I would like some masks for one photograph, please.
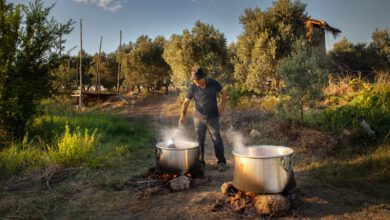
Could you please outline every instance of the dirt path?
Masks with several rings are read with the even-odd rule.
[[[229,169],[223,173],[213,170],[211,165],[215,163],[214,151],[210,140],[207,134],[207,139],[205,156],[208,180],[205,184],[193,187],[185,191],[147,197],[140,199],[133,198],[115,217],[117,219],[236,219],[241,217],[226,208],[213,213],[211,209],[216,200],[223,197],[219,187],[225,182],[232,181],[233,177],[234,165],[232,152],[232,148],[225,140],[225,153]],[[350,188],[337,188],[323,183],[314,178],[306,171],[299,169],[299,164],[304,162],[297,160],[297,167],[295,170],[297,185],[301,190],[303,195],[304,201],[302,205],[295,213],[291,213],[287,218],[313,219],[390,219],[390,214],[389,205],[384,203],[380,200],[363,195]],[[162,129],[176,127],[180,108],[176,101],[177,99],[175,95],[157,96],[147,97],[133,105],[129,105],[117,113],[122,114],[141,119],[150,121],[156,133]],[[186,128],[190,137],[195,140],[192,123],[192,113],[187,116]],[[301,150],[297,148],[293,149],[300,154]],[[301,158],[299,154],[296,158]]]

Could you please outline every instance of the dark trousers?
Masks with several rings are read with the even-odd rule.
[[[207,119],[203,119],[196,117],[194,117],[195,132],[196,132],[198,140],[198,143],[200,147],[200,158],[203,162],[204,160],[204,145],[206,134],[206,130],[208,130],[214,144],[215,154],[218,160],[218,163],[225,163],[226,165],[226,160],[224,156],[224,145],[220,134],[220,130],[219,117],[216,117]]]

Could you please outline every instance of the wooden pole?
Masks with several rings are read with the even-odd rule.
[[[121,54],[122,38],[122,31],[120,31],[120,38],[119,51],[118,49],[119,55],[118,69],[117,82],[117,92],[119,93],[120,80],[121,64]]]
[[[102,42],[103,36],[101,36],[99,50],[98,56],[97,67],[97,81],[98,97],[98,106],[100,103],[100,72],[101,52]]]
[[[79,107],[80,111],[82,108],[82,95],[83,91],[82,68],[82,49],[83,51],[82,42],[82,19],[80,19],[80,59],[79,70],[80,86],[80,92]]]
[[[61,59],[62,55],[62,33],[60,33],[60,34],[59,38],[60,36],[59,47],[59,55]]]
[[[70,57],[68,58],[67,71],[67,81],[69,87],[70,85],[70,81],[69,83],[70,80],[70,76],[69,78],[70,72]]]

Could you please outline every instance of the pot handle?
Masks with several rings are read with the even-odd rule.
[[[161,154],[162,154],[162,150],[159,148],[155,148],[155,157],[157,161],[160,160]]]
[[[283,156],[281,159],[281,164],[285,171],[287,171],[289,174],[292,170],[293,166],[293,155],[289,155],[291,156]]]

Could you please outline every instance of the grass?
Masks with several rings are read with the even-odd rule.
[[[46,103],[43,115],[34,119],[29,125],[28,129],[28,133],[21,143],[13,143],[8,147],[0,151],[0,178],[4,179],[14,175],[36,169],[43,169],[50,166],[85,166],[97,168],[102,167],[118,167],[122,163],[131,159],[137,161],[142,160],[146,154],[150,154],[152,137],[147,123],[124,117],[102,112],[94,112],[78,113],[68,110],[63,106],[56,103]]]
[[[19,184],[20,180],[28,179],[27,186],[21,191],[14,191],[0,190],[0,218],[35,219],[69,218],[102,218],[102,216],[115,216],[118,209],[129,203],[131,195],[122,191],[117,191],[117,186],[122,186],[128,179],[154,165],[154,153],[152,145],[152,135],[147,121],[129,118],[108,113],[95,111],[82,113],[73,112],[65,106],[56,102],[49,102],[44,104],[42,110],[44,114],[36,118],[29,124],[28,133],[20,143],[14,143],[0,151],[0,185]],[[79,167],[75,175],[51,186],[50,191],[45,184],[34,180],[52,167]]]
[[[0,151],[0,177],[8,177],[29,169],[33,169],[37,167],[42,167],[48,164],[47,158],[42,153],[42,151],[34,147],[32,147],[32,143],[28,143],[26,137],[22,143],[14,143],[10,146]]]
[[[336,156],[327,158],[327,160],[318,162],[314,162],[306,166],[306,169],[311,171],[311,172],[315,177],[332,185],[346,187],[352,187],[367,194],[380,198],[382,198],[388,202],[390,201],[390,193],[389,189],[390,181],[390,143],[384,143],[377,147],[372,147],[368,149],[357,151],[351,148],[340,151]]]

